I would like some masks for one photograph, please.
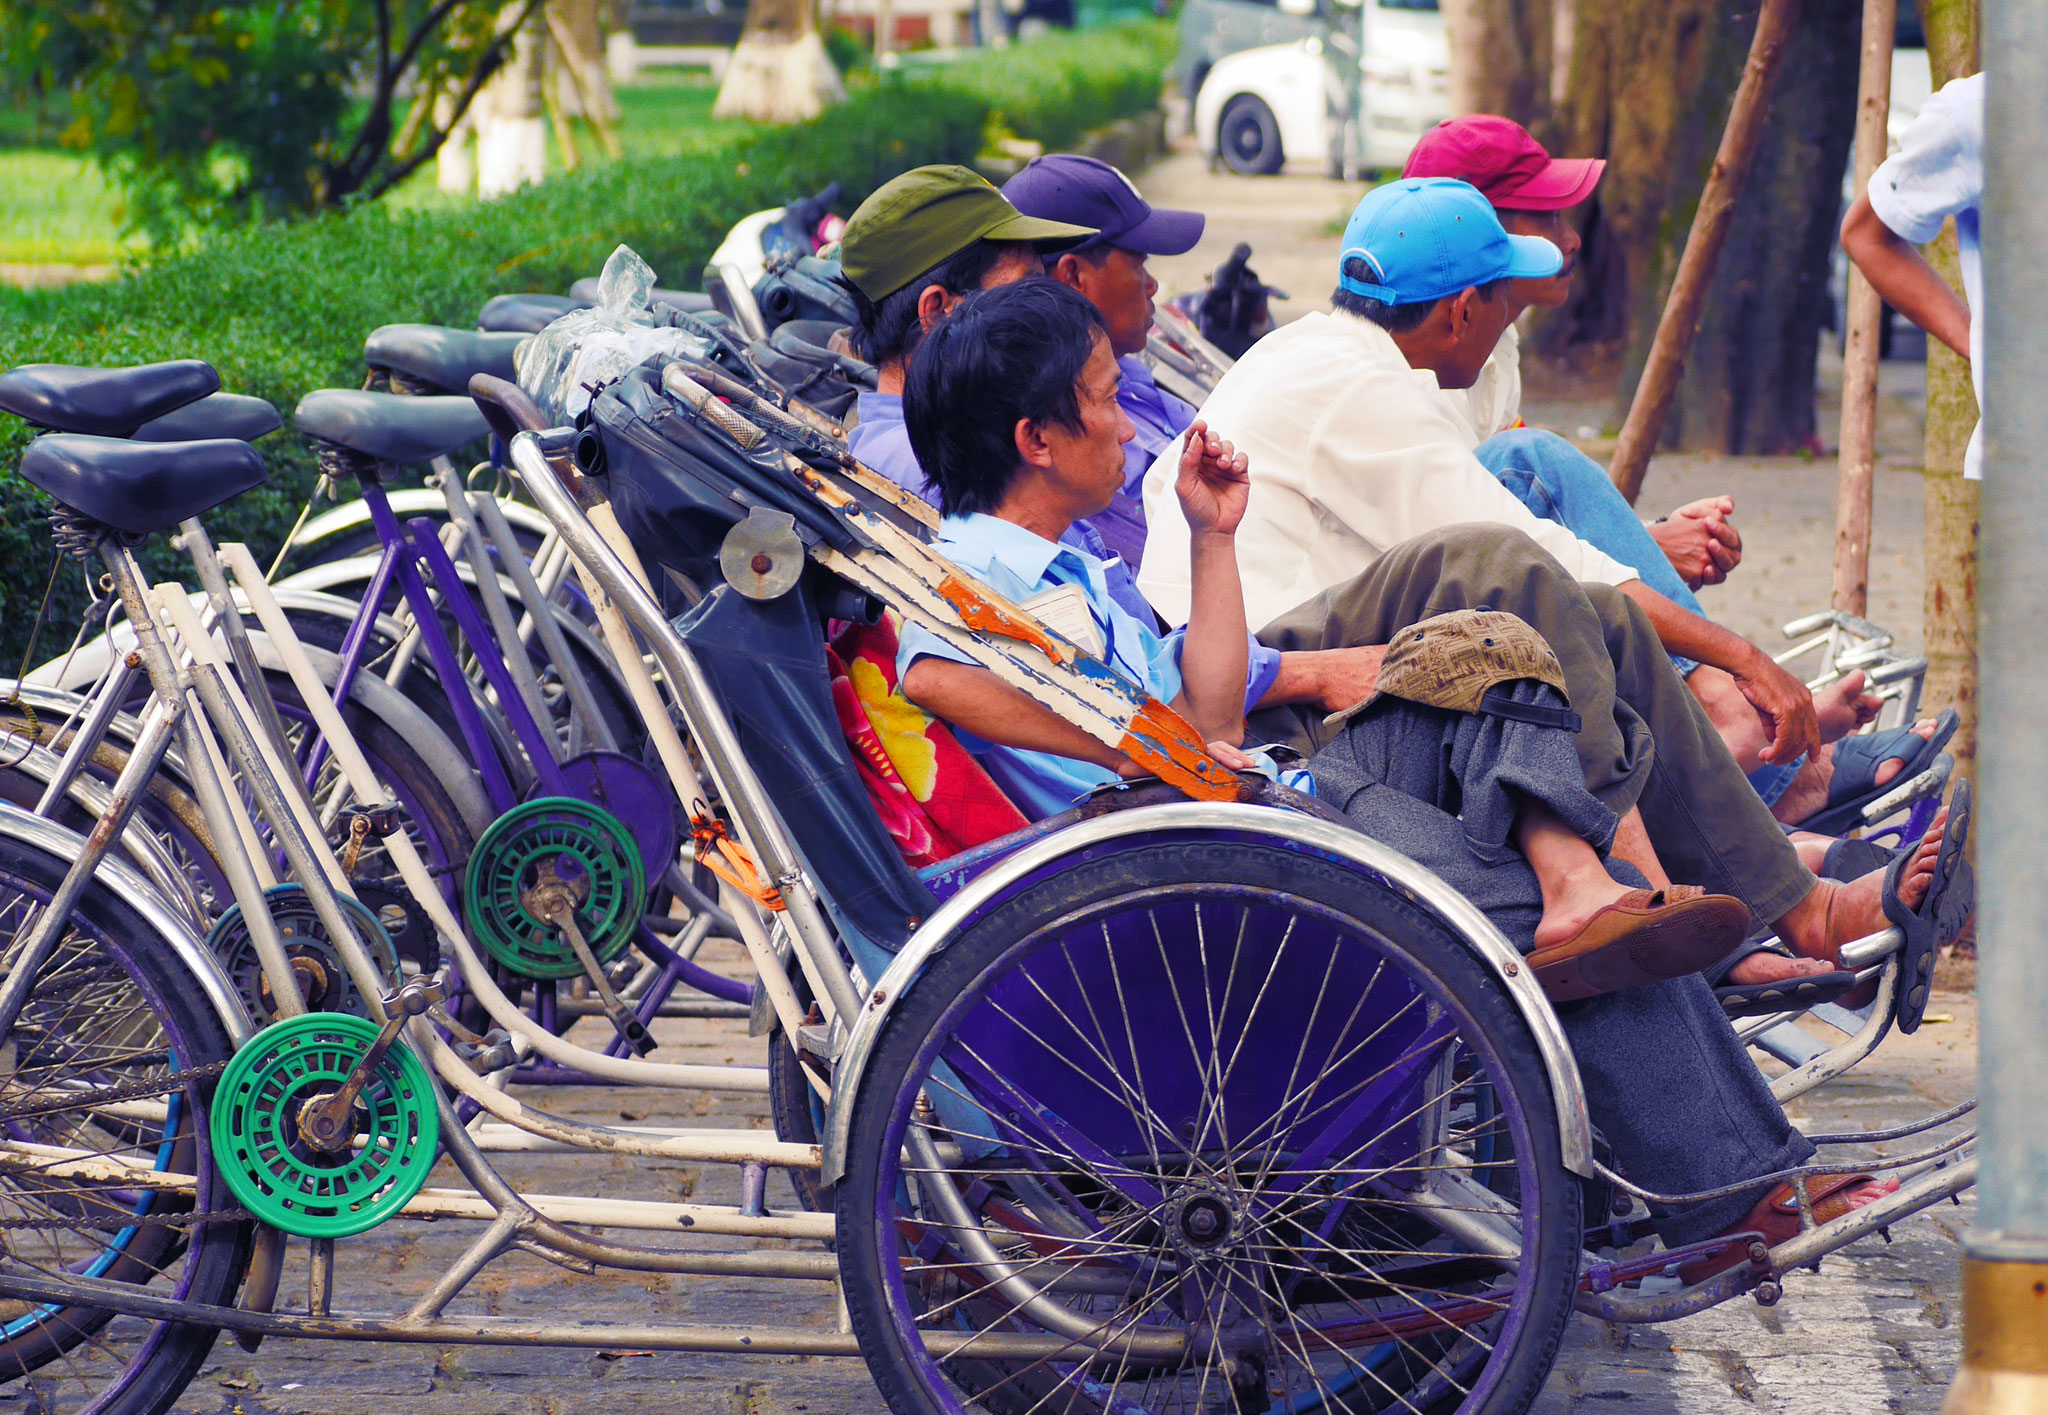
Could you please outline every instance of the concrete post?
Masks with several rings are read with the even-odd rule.
[[[2037,749],[2048,728],[2048,557],[2040,553],[2048,515],[2048,478],[2039,456],[2048,443],[2048,404],[2036,389],[2048,359],[2048,187],[2043,181],[2040,135],[2048,130],[2048,7],[2025,0],[1985,5],[1983,53],[1988,57],[1983,235],[1984,319],[1986,471],[1982,495],[1979,596],[1981,806],[1978,827],[1981,1139],[1978,1225],[1965,1237],[1963,1364],[1944,1408],[1948,1415],[2048,1411],[2048,1122],[2048,935],[2041,920],[2048,882],[2048,765]]]

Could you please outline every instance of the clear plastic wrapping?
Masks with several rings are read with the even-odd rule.
[[[600,276],[598,304],[560,317],[520,347],[516,360],[519,385],[547,415],[564,425],[572,422],[587,408],[595,392],[650,360],[683,357],[702,360],[711,352],[711,341],[688,329],[674,326],[670,312],[650,308],[650,294],[657,282],[655,270],[623,243],[609,257]]]

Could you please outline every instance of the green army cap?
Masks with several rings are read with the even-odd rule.
[[[981,239],[1032,243],[1049,255],[1084,243],[1100,234],[1095,229],[1024,216],[992,184],[968,168],[955,165],[932,165],[911,170],[882,185],[861,204],[845,226],[839,256],[843,272],[871,301],[878,302]]]
[[[1493,610],[1459,610],[1435,616],[1401,630],[1389,645],[1376,680],[1375,691],[1349,710],[1325,720],[1333,725],[1361,711],[1383,695],[1463,713],[1481,712],[1578,730],[1577,716],[1567,710],[1545,709],[1487,697],[1493,689],[1516,680],[1531,679],[1550,685],[1562,696],[1568,694],[1564,674],[1553,650],[1537,631],[1515,615]]]

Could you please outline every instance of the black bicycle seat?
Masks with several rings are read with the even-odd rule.
[[[275,407],[264,398],[215,392],[142,425],[133,432],[133,440],[160,443],[186,442],[215,439],[253,441],[279,429],[283,422]]]
[[[0,375],[0,408],[47,430],[127,438],[139,426],[218,390],[220,381],[214,369],[204,361],[189,359],[121,368],[93,368],[53,364],[22,365]]]
[[[18,464],[21,476],[60,503],[118,531],[141,535],[168,529],[266,482],[267,472],[262,456],[244,440],[216,439],[178,443],[151,443],[91,435],[51,434],[33,441]]]
[[[517,332],[485,332],[422,324],[393,324],[374,329],[365,342],[364,359],[370,367],[394,372],[407,382],[446,392],[462,392],[475,372],[512,380],[516,379],[513,352],[528,336]]]
[[[518,293],[494,297],[484,305],[478,316],[478,327],[482,331],[536,333],[566,314],[590,306],[589,302],[571,297],[536,293]]]
[[[425,462],[487,436],[489,428],[483,415],[471,398],[448,396],[413,397],[358,390],[326,389],[309,393],[294,412],[298,430],[305,436],[351,450],[381,463],[406,464]]]
[[[715,310],[712,298],[706,293],[674,290],[656,286],[650,292],[650,306],[671,306],[688,313],[705,313]],[[573,283],[570,293],[571,298],[586,304],[594,304],[598,299],[599,281],[595,278],[586,278]]]

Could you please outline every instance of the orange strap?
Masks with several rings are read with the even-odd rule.
[[[1129,758],[1196,800],[1230,800],[1236,797],[1239,784],[1235,775],[1209,756],[1197,731],[1170,707],[1152,698],[1130,725],[1118,748]]]
[[[778,890],[763,879],[754,860],[729,834],[724,822],[713,817],[702,816],[691,819],[691,834],[695,843],[694,858],[720,879],[771,911],[782,911],[787,907]]]

